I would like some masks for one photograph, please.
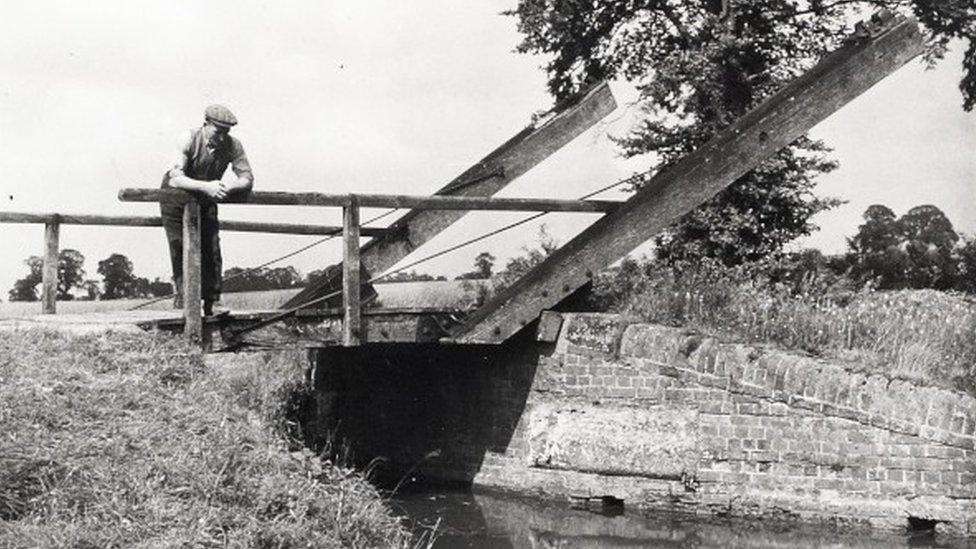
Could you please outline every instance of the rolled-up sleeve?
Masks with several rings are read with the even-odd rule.
[[[236,176],[241,179],[246,179],[253,184],[253,173],[246,154],[242,145],[239,140],[234,139],[231,154],[231,167]]]
[[[166,173],[165,180],[167,182],[172,179],[178,177],[184,177],[190,154],[190,144],[192,140],[192,136],[191,132],[184,132],[177,138],[178,146],[178,151],[173,160]]]

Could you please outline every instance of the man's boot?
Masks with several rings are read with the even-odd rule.
[[[174,309],[184,309],[183,288],[182,281],[181,277],[174,277],[174,283],[173,281],[174,291]]]
[[[229,314],[229,310],[218,305],[215,306],[217,300],[209,299],[205,299],[203,302],[203,315],[208,317],[224,315]]]

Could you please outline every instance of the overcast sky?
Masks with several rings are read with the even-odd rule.
[[[110,1],[81,2],[65,0],[6,5],[0,24],[0,211],[156,215],[153,204],[120,203],[115,196],[120,187],[157,187],[181,131],[200,125],[205,106],[216,101],[230,106],[241,122],[234,130],[248,153],[259,190],[430,194],[526,125],[533,112],[551,107],[541,66],[544,60],[512,52],[519,39],[514,19],[498,15],[515,0],[386,2]],[[843,167],[823,179],[818,191],[850,201],[818,219],[824,230],[800,244],[840,252],[868,204],[885,203],[901,214],[914,205],[930,203],[942,208],[960,231],[976,233],[976,115],[962,112],[958,85],[961,55],[958,45],[936,71],[925,71],[918,61],[883,82],[816,128],[813,134],[831,142]],[[612,85],[622,109],[506,189],[503,195],[572,198],[647,167],[646,159],[621,160],[606,135],[625,133],[634,113],[632,90],[624,83]],[[117,251],[129,256],[139,276],[169,277],[163,229],[62,227],[62,247],[82,251],[90,278],[95,276],[98,261]],[[254,265],[310,242],[310,237],[223,233],[225,267]],[[42,252],[41,226],[3,225],[0,246],[0,298],[26,272],[22,259]],[[475,254],[486,248],[504,260],[535,240],[537,230],[529,227],[435,262],[426,271],[451,275],[468,269]],[[338,211],[326,208],[227,206],[220,211],[224,219],[339,223]],[[431,252],[522,216],[518,214],[473,213],[427,245],[420,253]],[[290,261],[304,273],[336,261],[340,247],[333,241]],[[547,219],[549,230],[563,243],[594,217],[565,214]]]

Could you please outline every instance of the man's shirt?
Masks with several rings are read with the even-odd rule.
[[[190,132],[186,138],[181,148],[182,158],[177,160],[172,168],[167,171],[163,179],[162,188],[168,188],[170,179],[181,174],[197,180],[210,181],[221,179],[229,164],[237,177],[249,177],[253,182],[253,175],[245,152],[240,142],[236,137],[229,135],[218,148],[211,148],[203,134],[201,127]]]

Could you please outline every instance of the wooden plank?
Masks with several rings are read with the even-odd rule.
[[[355,346],[361,343],[360,261],[359,254],[359,207],[353,204],[343,209],[343,305],[344,312],[343,327],[343,346]]]
[[[557,114],[537,127],[531,126],[521,131],[439,190],[436,195],[467,196],[492,196],[581,134],[616,108],[616,104],[608,85],[601,83],[593,88],[577,102],[559,110]],[[384,237],[367,243],[361,251],[361,262],[371,276],[385,271],[465,215],[466,211],[447,211],[411,210],[391,225],[392,233]],[[340,283],[335,276],[324,276],[288,301],[281,307],[287,309],[335,291]]]
[[[57,290],[58,282],[59,242],[59,232],[60,225],[56,222],[45,223],[44,252],[42,274],[42,314],[56,314],[56,309]]]
[[[281,234],[310,235],[340,235],[343,227],[333,226],[255,222],[228,220],[220,222],[221,231],[254,232]],[[389,232],[386,228],[360,227],[360,237],[376,238],[384,236]]]
[[[334,310],[329,315],[293,317],[240,336],[237,332],[253,323],[279,313],[275,311],[249,314],[233,314],[226,317],[205,319],[203,326],[204,333],[209,333],[215,349],[231,346],[235,348],[259,347],[268,348],[295,348],[343,345],[343,324],[342,311]],[[449,323],[453,313],[443,310],[418,313],[380,309],[363,311],[361,340],[377,343],[434,343],[448,332],[439,325]],[[142,328],[178,333],[183,330],[185,322],[181,317],[139,323]]]
[[[497,343],[503,341],[590,280],[594,273],[622,257],[685,214],[710,198],[754,167],[923,51],[923,41],[914,19],[897,18],[880,35],[846,45],[764,102],[697,150],[654,178],[620,208],[597,221],[521,279],[472,314],[454,334],[454,340],[464,343]]]
[[[290,192],[263,191],[250,193],[247,198],[239,201],[225,201],[220,204],[286,205],[305,206],[346,207],[355,202],[361,207],[380,208],[412,208],[424,210],[454,210],[529,211],[580,212],[603,213],[613,211],[622,202],[594,200],[570,200],[535,198],[498,198],[471,196],[443,196],[356,194],[331,194],[311,192],[294,193]],[[135,202],[154,202],[164,199],[178,199],[184,203],[193,197],[187,193],[176,189],[148,189],[130,188],[119,191],[119,200]]]
[[[0,212],[0,223],[54,223],[80,225],[133,226],[148,227],[157,227],[162,226],[161,219],[157,217],[131,216],[110,216],[75,214],[5,212]]]
[[[183,288],[184,310],[184,337],[192,343],[202,344],[201,271],[201,248],[200,207],[198,203],[194,201],[184,205],[183,224]]]
[[[228,324],[220,327],[219,334],[225,345],[241,348],[256,346],[267,348],[301,348],[344,345],[343,322],[341,316],[317,320],[303,319],[291,319],[264,327],[241,336],[234,335],[245,324]],[[428,343],[436,341],[445,334],[428,315],[363,315],[361,340],[376,343]]]
[[[0,212],[0,223],[54,223],[78,225],[105,226],[162,227],[161,217],[134,216],[113,216],[78,214]],[[230,220],[222,220],[219,227],[223,231],[248,232],[258,232],[280,234],[313,235],[341,235],[342,228],[338,226],[257,222]],[[384,228],[361,228],[360,236],[374,238],[386,235],[388,230]]]

